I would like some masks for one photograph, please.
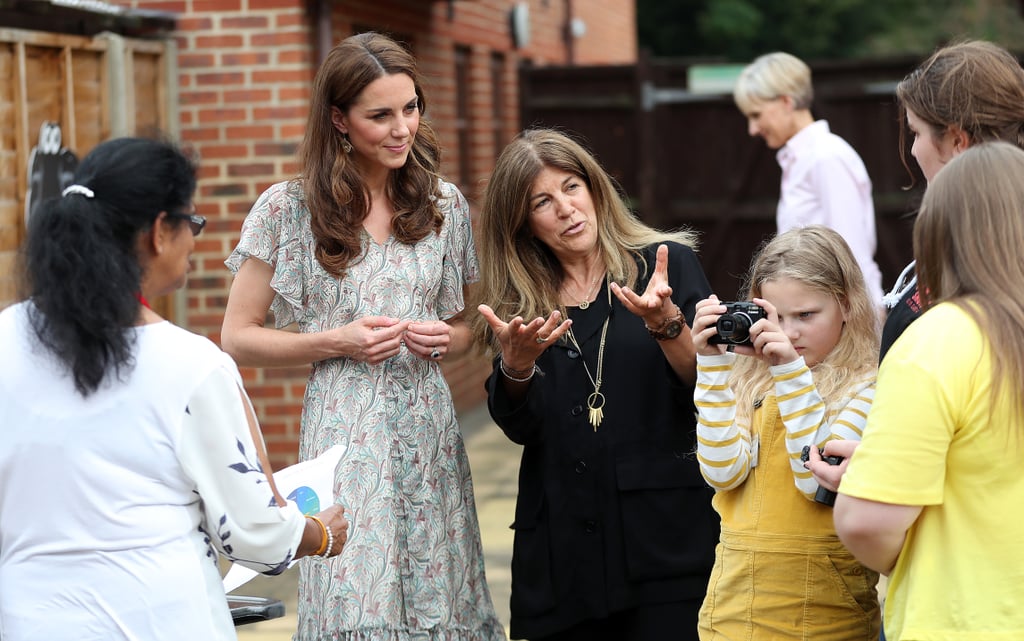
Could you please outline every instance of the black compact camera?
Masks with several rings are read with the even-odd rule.
[[[709,339],[708,344],[743,345],[752,346],[749,333],[751,326],[760,319],[767,318],[767,314],[763,308],[751,302],[723,302],[727,309],[719,318],[716,325],[717,334]]]
[[[814,498],[816,502],[829,506],[834,506],[837,493],[819,485],[819,487]],[[819,448],[819,453],[821,454],[824,461],[830,465],[839,465],[845,458],[838,456],[825,456]],[[802,450],[800,458],[803,463],[809,461],[809,454],[810,446],[804,446]]]

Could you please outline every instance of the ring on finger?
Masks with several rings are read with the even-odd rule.
[[[436,348],[434,348],[430,355],[432,359],[440,359],[441,355],[440,351]]]
[[[548,341],[548,337],[542,337],[538,335],[535,339],[536,343],[539,344],[543,344],[547,342]]]

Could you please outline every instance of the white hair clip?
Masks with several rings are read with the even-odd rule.
[[[70,194],[80,194],[89,199],[93,199],[95,195],[92,190],[84,186],[77,184],[71,184],[62,191],[62,196],[66,196]]]

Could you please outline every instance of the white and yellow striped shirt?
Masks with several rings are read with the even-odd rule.
[[[860,440],[875,392],[875,375],[857,381],[833,408],[827,407],[816,389],[811,372],[801,357],[791,363],[770,367],[777,402],[786,431],[786,444],[796,487],[810,500],[819,487],[809,470],[805,469],[800,457],[803,446],[821,446],[828,440],[839,439]],[[739,425],[736,419],[736,398],[727,381],[737,355],[728,353],[718,356],[697,356],[697,381],[694,398],[698,413],[698,458],[702,475],[715,490],[730,490],[742,484],[756,464],[756,444],[752,447],[750,425]]]

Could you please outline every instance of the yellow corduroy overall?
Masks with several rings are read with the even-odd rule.
[[[752,437],[759,442],[759,461],[743,484],[732,490],[717,492],[712,503],[721,516],[722,530],[708,589],[699,617],[700,641],[761,641],[784,640],[817,641],[877,641],[880,630],[880,610],[876,590],[878,574],[862,566],[844,547],[834,531],[831,508],[805,498],[795,486],[785,439],[785,430],[774,395],[769,397],[754,411]]]

